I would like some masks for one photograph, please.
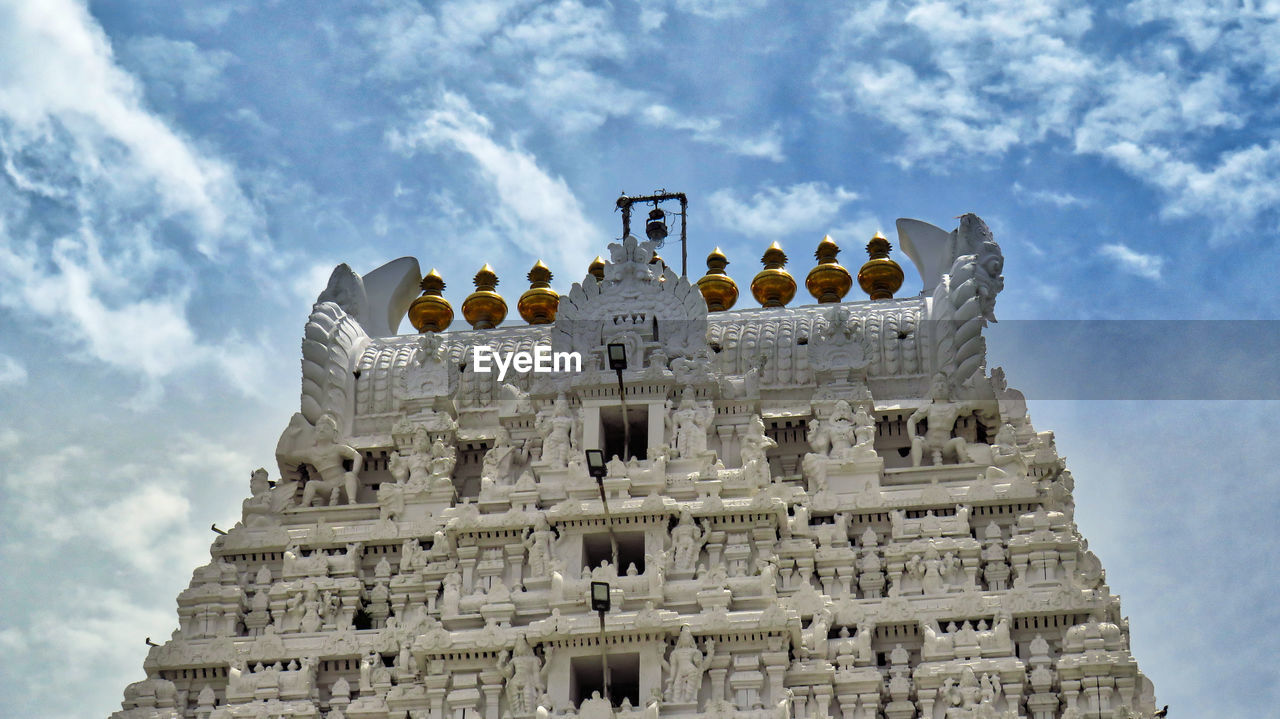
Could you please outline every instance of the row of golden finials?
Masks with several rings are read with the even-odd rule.
[[[857,277],[859,286],[872,300],[891,299],[904,282],[904,274],[899,264],[890,258],[891,243],[877,231],[866,247],[870,259],[860,268]],[[805,286],[819,303],[840,302],[852,286],[852,276],[835,259],[841,248],[827,235],[819,244],[815,253],[818,264],[807,274]],[[765,267],[753,279],[750,286],[752,294],[762,307],[784,307],[795,297],[797,282],[784,268],[788,257],[775,241],[765,252],[761,260]],[[465,299],[461,308],[464,318],[475,329],[490,329],[502,324],[508,310],[506,302],[496,291],[498,276],[486,263],[473,278],[476,290]],[[423,295],[412,302],[408,313],[410,321],[419,332],[441,332],[453,322],[454,314],[451,304],[441,295],[446,283],[433,268],[421,281]],[[552,271],[539,260],[527,274],[531,287],[520,296],[516,306],[522,318],[531,325],[554,323],[560,297],[550,286]],[[733,308],[739,293],[736,283],[724,271],[729,261],[717,247],[706,259],[708,272],[696,282],[711,312]],[[598,282],[603,280],[605,261],[597,256],[588,269]],[[650,264],[664,262],[656,252]]]

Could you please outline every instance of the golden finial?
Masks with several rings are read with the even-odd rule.
[[[655,250],[649,264],[654,267],[659,282],[665,282],[665,274],[667,266],[664,260]]]
[[[904,282],[904,273],[898,263],[890,258],[891,242],[877,231],[867,245],[867,251],[870,259],[860,268],[857,278],[861,289],[868,294],[872,300],[891,299]]]
[[[707,273],[697,281],[697,285],[704,298],[710,312],[729,310],[735,303],[739,293],[736,283],[724,271],[729,261],[720,248],[716,247],[707,257],[706,262],[708,269]]]
[[[412,325],[421,333],[430,332],[441,332],[453,322],[454,314],[450,304],[441,294],[446,284],[436,269],[432,269],[422,280],[420,284],[424,294],[412,302],[408,311],[408,316]]]
[[[812,296],[820,303],[829,303],[840,302],[852,286],[852,278],[849,272],[837,262],[836,257],[841,249],[828,234],[821,240],[814,255],[819,264],[808,273],[806,280],[806,287]]]
[[[472,279],[477,289],[465,299],[461,307],[464,318],[475,329],[491,329],[497,327],[505,318],[507,311],[505,300],[495,291],[498,281],[497,275],[489,265],[485,264]]]
[[[784,268],[787,262],[787,256],[778,243],[774,241],[761,257],[764,269],[755,276],[751,283],[752,294],[762,307],[783,307],[794,298],[797,285],[793,277]]]
[[[598,283],[604,280],[604,276],[605,261],[601,256],[597,256],[590,264],[588,270],[589,274],[595,277]]]
[[[520,315],[530,325],[548,324],[554,322],[558,308],[559,296],[554,290],[550,289],[550,282],[553,276],[551,270],[539,259],[527,275],[531,287],[523,293],[518,301],[517,307]]]

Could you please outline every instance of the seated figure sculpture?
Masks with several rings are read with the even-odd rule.
[[[313,428],[300,413],[295,415],[277,447],[277,459],[281,466],[283,478],[290,474],[296,475],[303,465],[311,466],[303,491],[302,506],[309,507],[318,496],[327,500],[330,505],[337,504],[340,493],[345,490],[347,504],[356,502],[363,456],[352,447],[341,442],[337,423],[333,416],[328,414],[321,416]],[[346,461],[352,462],[350,471],[343,468]]]
[[[957,419],[974,411],[969,402],[950,402],[946,378],[940,374],[935,376],[931,387],[929,401],[914,412],[907,421],[907,433],[912,438],[911,459],[913,468],[921,466],[924,452],[928,450],[933,465],[940,466],[949,455],[957,462],[969,461],[964,438],[951,437]],[[922,419],[927,421],[927,429],[922,437],[917,432],[917,426]]]

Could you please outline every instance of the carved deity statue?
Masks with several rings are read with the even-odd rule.
[[[996,434],[994,443],[990,447],[992,465],[986,470],[986,478],[993,480],[1003,479],[1011,477],[1025,477],[1027,473],[1027,463],[1017,445],[1013,424],[1003,423]]]
[[[671,530],[672,540],[672,566],[677,571],[692,571],[695,567],[700,551],[707,538],[707,532],[699,527],[693,519],[691,513],[686,510],[681,512],[680,520],[675,528]]]
[[[828,641],[829,631],[834,618],[831,608],[825,606],[813,614],[809,625],[803,635],[803,643],[800,654],[806,658],[814,658],[825,661],[828,657]]]
[[[302,506],[310,506],[318,495],[331,505],[336,504],[340,491],[345,491],[347,503],[355,503],[359,484],[358,475],[362,465],[363,456],[351,446],[341,443],[337,422],[331,414],[321,416],[309,432],[292,424],[281,441],[282,446],[291,443],[292,447],[278,447],[277,455],[280,460],[298,465],[307,464],[314,469],[304,487]],[[343,469],[346,461],[351,461],[351,470]]]
[[[763,488],[769,484],[770,476],[769,466],[767,458],[767,451],[778,446],[775,440],[766,435],[763,420],[760,415],[754,415],[741,439],[741,459],[745,477],[749,485],[759,488]]]
[[[946,457],[951,456],[958,462],[969,461],[964,439],[951,436],[958,417],[974,412],[974,407],[968,402],[950,402],[946,378],[940,374],[934,378],[931,388],[929,402],[915,411],[907,421],[907,433],[912,438],[911,457],[913,467],[921,467],[924,451],[929,451],[933,465],[941,465]],[[917,426],[921,419],[927,420],[927,430],[923,436],[917,435]]]
[[[289,505],[293,499],[297,483],[281,481],[275,488],[271,486],[266,468],[258,468],[251,473],[250,484],[251,497],[242,502],[242,520],[244,525],[249,527],[270,525],[279,523],[275,516]]]
[[[411,449],[407,457],[393,454],[389,462],[389,469],[397,482],[407,484],[408,488],[415,490],[426,489],[442,478],[448,480],[456,463],[456,450],[446,445],[439,436],[433,443],[430,433],[426,427],[420,425],[414,428]]]
[[[539,514],[535,527],[527,529],[523,541],[523,545],[528,553],[528,559],[531,576],[535,578],[547,577],[551,568],[552,544],[554,540],[554,535],[544,515]]]
[[[498,665],[506,680],[506,694],[510,710],[514,715],[533,714],[538,705],[538,701],[544,692],[546,685],[546,669],[535,654],[523,635],[517,635],[513,654],[503,650],[498,657]]]
[[[549,418],[543,417],[538,420],[537,429],[542,439],[541,461],[555,468],[567,467],[579,439],[576,435],[576,423],[570,411],[568,402],[564,395],[560,393],[554,401],[552,414]]]
[[[875,420],[863,405],[859,407],[853,418],[855,442],[852,452],[853,457],[877,457],[874,447],[876,428]]]
[[[668,424],[672,439],[672,447],[676,456],[683,458],[695,458],[707,453],[707,431],[714,417],[714,408],[698,404],[692,386],[686,386],[683,391],[681,401],[674,409],[670,399],[666,404]]]
[[[714,640],[708,639],[706,643],[707,652],[705,656],[698,648],[689,628],[686,624],[682,628],[675,647],[671,652],[670,656],[663,664],[668,676],[666,687],[666,700],[673,703],[688,704],[696,702],[705,670],[709,667],[715,655]]]
[[[518,458],[519,452],[518,448],[512,444],[509,432],[503,427],[498,427],[496,434],[494,444],[485,454],[482,464],[481,475],[482,482],[489,482],[497,484],[507,484],[510,480],[514,461]]]
[[[430,481],[432,485],[450,481],[457,459],[456,448],[450,445],[446,445],[442,437],[437,436],[431,445],[431,457],[429,465]]]

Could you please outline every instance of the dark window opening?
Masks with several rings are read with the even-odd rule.
[[[365,630],[373,628],[372,619],[370,615],[362,608],[355,613],[353,620],[353,625],[355,630]]]
[[[629,407],[626,415],[627,427],[624,431],[624,415],[622,407],[602,407],[600,412],[605,456],[607,461],[618,455],[625,461],[631,457],[647,459],[648,427],[648,410],[647,406]],[[623,446],[629,438],[629,447]]]
[[[621,654],[606,650],[606,662],[609,675],[609,685],[607,695],[604,686],[602,662],[599,653],[571,658],[570,692],[572,704],[580,707],[583,701],[591,698],[596,694],[611,701],[613,706],[620,706],[625,698],[632,707],[641,707],[639,693],[639,653]]]
[[[474,500],[478,498],[480,491],[480,477],[454,477],[452,481],[458,500]]]
[[[614,532],[614,538],[617,542],[618,560],[617,573],[624,577],[633,563],[637,573],[643,573],[645,569],[644,532]],[[583,548],[584,566],[591,568],[599,567],[606,561],[612,563],[612,548],[609,532],[594,533],[583,537]]]

